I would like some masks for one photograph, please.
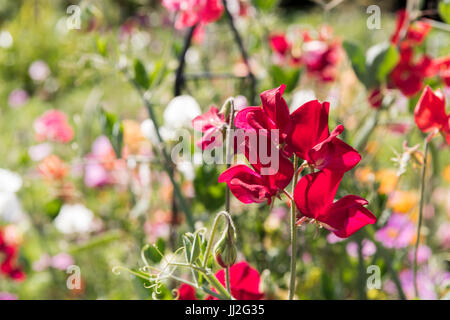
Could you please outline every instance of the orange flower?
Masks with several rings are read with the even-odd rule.
[[[142,143],[148,142],[147,141],[141,132],[140,124],[133,120],[123,120],[124,132],[124,142],[128,149],[131,154],[136,154],[140,151]]]
[[[58,156],[54,155],[50,155],[44,159],[38,167],[39,172],[48,180],[61,180],[65,178],[68,173],[68,169],[66,165]]]
[[[412,209],[417,206],[418,200],[418,196],[416,192],[412,191],[406,191],[398,190],[393,192],[388,201],[387,206],[391,208],[394,212],[405,213],[409,212]]]

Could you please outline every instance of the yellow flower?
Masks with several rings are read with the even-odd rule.
[[[450,182],[450,165],[447,165],[444,169],[443,175],[444,179],[448,182]]]
[[[375,177],[378,182],[380,182],[379,190],[379,193],[383,194],[387,194],[393,191],[395,188],[397,184],[398,178],[396,171],[392,169],[382,169],[377,172]]]

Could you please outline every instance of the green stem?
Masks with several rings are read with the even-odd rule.
[[[131,79],[129,79],[138,92],[142,99],[148,111],[150,117],[154,125],[156,136],[158,140],[160,147],[159,149],[163,157],[165,164],[164,169],[167,173],[173,186],[175,196],[182,210],[185,214],[187,222],[191,231],[195,231],[194,221],[192,213],[183,195],[179,186],[174,177],[173,171],[172,162],[163,144],[163,140],[160,134],[159,130],[159,126],[158,122],[154,113],[153,107],[150,102],[145,96],[138,84]]]
[[[296,217],[296,207],[293,197],[291,200],[291,219],[290,223],[291,239],[291,252],[290,275],[289,296],[289,300],[293,300],[295,291],[296,277],[296,265],[297,243]],[[294,155],[294,169],[295,171],[291,194],[293,195],[298,178],[298,173],[297,169],[298,163],[298,159],[296,155]]]
[[[428,142],[428,138],[426,138],[424,142],[424,156],[422,170],[421,174],[420,189],[420,198],[419,213],[417,231],[415,247],[413,273],[414,271],[414,284],[415,296],[418,297],[417,272],[417,266],[418,248],[420,240],[420,234],[422,223],[423,210],[425,199],[424,193],[425,187],[426,168],[427,164]]]
[[[356,150],[362,150],[365,146],[370,136],[376,127],[379,119],[380,110],[378,108],[370,117],[365,123],[361,129],[359,135],[357,136],[355,141],[353,145]]]
[[[227,133],[226,157],[226,169],[230,168],[231,164],[232,155],[234,154],[233,141],[231,133],[232,133],[232,129],[234,128],[234,99],[232,98],[228,100],[231,105],[229,116],[229,121]],[[231,195],[230,188],[226,188],[226,194],[225,209],[227,213],[230,213],[230,199]],[[227,101],[224,103],[226,104],[229,102]]]
[[[231,291],[230,278],[230,268],[228,265],[226,268],[226,288],[230,296],[232,295]]]
[[[218,293],[224,297],[226,297],[225,300],[232,300],[232,298],[231,296],[221,283],[220,283],[214,275],[209,273],[210,272],[205,272],[204,275],[206,280],[216,289]]]

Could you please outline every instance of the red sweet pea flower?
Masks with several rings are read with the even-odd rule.
[[[224,115],[219,113],[219,111],[216,107],[212,106],[209,111],[193,119],[192,123],[194,130],[199,131],[204,133],[202,138],[197,142],[197,146],[201,147],[202,150],[209,149],[218,146],[222,145],[222,128],[224,127],[225,123]]]
[[[178,13],[175,25],[176,29],[183,29],[187,27],[191,27],[197,24],[203,25],[218,20],[221,16],[224,10],[223,4],[221,0],[162,0],[162,4],[171,12],[176,12]]]
[[[398,44],[402,40],[412,45],[421,44],[424,40],[428,34],[431,29],[431,25],[429,23],[422,21],[417,21],[408,26],[409,20],[408,12],[405,10],[398,10],[397,17],[396,28],[391,38],[391,43]],[[405,39],[401,39],[402,36]]]
[[[291,44],[288,40],[285,34],[279,33],[275,34],[274,34],[269,37],[270,46],[272,50],[284,57],[288,54],[288,52],[291,48]]]
[[[406,40],[411,42],[414,44],[421,44],[425,39],[431,29],[431,25],[428,23],[422,21],[418,21],[412,24],[411,24],[407,31],[406,36]]]
[[[21,281],[25,279],[25,274],[20,268],[16,266],[18,248],[15,246],[7,243],[1,230],[0,231],[0,272],[6,275],[12,279],[16,281]]]
[[[197,300],[195,288],[187,284],[183,283],[178,290],[178,300]]]
[[[331,43],[327,43],[323,41],[308,41],[303,46],[302,62],[303,62],[309,75],[312,75],[324,82],[334,81],[337,73],[337,64],[340,58],[340,43],[336,41]]]
[[[231,292],[233,297],[238,300],[260,300],[263,298],[264,294],[260,292],[259,288],[260,282],[260,276],[257,270],[253,268],[246,262],[240,262],[233,265],[230,269],[230,280]],[[222,269],[215,274],[217,278],[222,285],[225,285],[225,273],[224,269]],[[208,300],[216,300],[218,299],[209,295]]]
[[[376,109],[380,108],[382,105],[383,98],[384,98],[380,88],[376,88],[374,89],[373,89],[369,92],[368,101],[371,106]]]
[[[289,109],[286,102],[282,96],[286,87],[283,83],[279,87],[262,92],[260,96],[262,104],[261,107],[247,107],[237,113],[235,119],[235,127],[252,131],[264,129],[268,131],[278,129],[279,133],[280,143],[283,143],[289,134],[290,126],[290,118]]]
[[[248,262],[240,262],[233,265],[230,269],[230,283],[232,296],[238,300],[261,300],[264,296],[264,294],[260,292],[259,288],[260,282],[260,277],[258,271],[249,266]],[[195,289],[187,284],[182,284],[179,290],[179,300],[196,300]],[[220,283],[225,286],[225,271],[222,269],[215,274]],[[217,300],[217,298],[208,295],[207,300]]]
[[[273,149],[272,140],[263,130],[259,132],[248,132],[247,135],[250,139],[246,139],[240,147],[249,161],[253,168],[252,169],[242,164],[233,166],[222,173],[219,177],[219,183],[226,182],[231,191],[235,197],[244,203],[260,203],[266,200],[270,205],[273,197],[278,195],[290,182],[294,173],[294,167],[291,161],[287,158],[277,149]],[[261,147],[265,141],[267,144],[267,152],[262,154],[269,156],[268,160],[272,160],[272,162],[261,159]],[[276,155],[271,153],[276,151]]]
[[[444,57],[438,58],[433,60],[433,69],[432,73],[438,75],[443,80],[444,84],[448,87],[450,87],[450,56],[446,56]]]
[[[294,199],[297,207],[302,215],[316,220],[339,237],[344,238],[348,237],[366,225],[376,223],[376,217],[367,209],[363,206],[368,204],[367,200],[355,195],[348,195],[333,203],[338,187],[343,176],[342,172],[327,170],[327,169],[315,173],[309,174],[301,178],[296,187],[294,193]]]
[[[400,60],[391,72],[390,75],[391,85],[397,88],[406,96],[410,97],[418,93],[423,88],[423,80],[427,77],[432,75],[433,71],[432,59],[425,54],[419,61],[415,62],[413,60],[413,48],[408,46],[402,46],[400,50]]]
[[[299,107],[291,116],[291,122],[292,130],[287,141],[288,147],[294,151],[299,157],[305,160],[312,166],[318,169],[322,169],[327,168],[344,172],[350,170],[360,161],[361,157],[355,149],[348,145],[337,137],[344,129],[342,125],[337,126],[330,135],[328,124],[329,102],[320,103],[318,100],[312,100]]]
[[[450,119],[450,114],[446,115],[445,105],[446,107],[445,97],[439,89],[434,92],[432,90],[429,86],[426,86],[416,106],[414,113],[415,121],[419,129],[424,132],[430,132],[434,130],[440,131],[445,135],[447,143],[450,144],[450,129],[449,125]]]

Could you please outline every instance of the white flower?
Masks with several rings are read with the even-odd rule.
[[[25,220],[26,216],[22,208],[21,203],[18,197],[15,193],[9,192],[0,192],[0,220],[9,223],[17,223]]]
[[[81,204],[64,204],[61,209],[58,215],[54,221],[55,227],[61,232],[65,234],[78,233],[82,233],[90,231],[92,229],[94,216],[91,210],[90,210]]]
[[[39,82],[43,81],[48,78],[50,74],[50,70],[48,66],[45,62],[41,60],[37,60],[30,65],[29,70],[29,74],[32,79]]]
[[[187,180],[191,181],[194,180],[195,176],[195,171],[192,162],[185,160],[184,161],[180,161],[177,165],[177,170],[181,172]]]
[[[22,185],[22,179],[19,174],[13,172],[5,169],[0,169],[0,192],[9,192],[14,193],[18,191],[21,187]]]
[[[152,143],[157,145],[158,143],[158,139],[154,124],[152,120],[150,119],[145,119],[141,124],[141,132],[143,136],[152,142]]]
[[[11,223],[16,223],[24,219],[25,215],[22,209],[21,203],[19,199],[15,193],[21,189],[22,183],[22,179],[19,174],[13,172],[5,169],[0,169],[0,216],[1,220]]]
[[[309,101],[317,99],[313,90],[307,89],[309,90],[299,90],[294,93],[291,105],[291,112],[295,111],[298,108],[305,103]]]
[[[5,49],[10,48],[13,44],[13,38],[10,32],[6,31],[1,31],[0,34],[0,47],[5,48]]]
[[[187,95],[182,95],[174,98],[170,101],[166,108],[164,112],[164,128],[170,128],[176,130],[185,127],[190,127],[193,119],[197,116],[201,114],[201,110],[199,105],[195,99],[191,96]]]

